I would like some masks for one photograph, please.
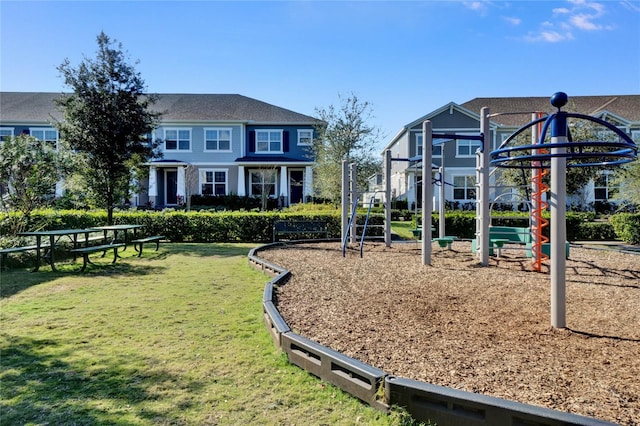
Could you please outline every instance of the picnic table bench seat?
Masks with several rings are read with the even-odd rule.
[[[159,247],[160,241],[167,237],[160,235],[150,236],[133,240],[131,242],[133,243],[135,252],[138,252],[138,257],[142,256],[143,246],[145,243],[154,242],[156,243],[155,251],[158,251]]]
[[[4,248],[0,249],[0,268],[6,268],[7,256],[8,254],[24,252],[33,250],[37,250],[37,245],[30,245],[28,246],[24,246]],[[47,244],[41,245],[40,249],[48,249],[50,246]]]
[[[103,236],[94,236],[92,237],[85,238],[83,237],[79,237],[76,241],[77,244],[87,243],[97,241],[105,241],[105,237]]]
[[[124,247],[126,245],[123,243],[116,243],[112,244],[108,244],[77,248],[71,250],[72,253],[77,254],[83,254],[83,265],[80,271],[83,272],[86,268],[88,263],[92,263],[89,258],[90,254],[102,251],[104,256],[107,251],[112,249],[114,254],[114,258],[112,264],[116,262],[118,256],[117,253],[118,248]]]

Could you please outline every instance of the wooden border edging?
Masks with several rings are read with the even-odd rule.
[[[386,411],[389,407],[377,398],[378,390],[382,385],[386,373],[378,369],[342,354],[295,333],[289,332],[281,334],[282,348],[289,358],[290,362],[302,368],[320,378],[336,386],[376,408]]]
[[[435,423],[439,426],[511,425],[516,426],[535,426],[539,425],[560,426],[591,426],[616,425],[604,421],[572,414],[564,412],[475,393],[450,388],[413,380],[391,376],[387,376],[385,380],[385,398],[397,405],[405,407],[414,419],[421,421],[430,421]]]
[[[285,284],[290,276],[290,271],[268,262],[257,256],[257,252],[283,243],[271,243],[252,249],[248,255],[250,264],[265,273],[276,276],[266,284],[263,296],[263,312],[265,323],[277,347],[286,353],[290,362],[382,411],[387,412],[392,405],[405,408],[412,418],[419,421],[430,421],[442,426],[478,426],[495,425],[518,426],[611,426],[616,424],[602,420],[490,396],[455,389],[390,375],[376,368],[338,352],[293,332],[278,311],[273,298],[273,291],[276,286]],[[379,391],[384,384],[384,400]]]

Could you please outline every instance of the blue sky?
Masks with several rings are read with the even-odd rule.
[[[5,91],[66,91],[56,67],[67,57],[76,66],[84,56],[95,57],[97,35],[102,31],[121,42],[153,93],[237,93],[313,116],[316,109],[340,104],[339,96],[354,94],[373,105],[373,122],[387,136],[380,145],[384,145],[404,125],[451,101],[461,103],[477,97],[512,96],[548,96],[560,90],[572,95],[640,94],[640,2],[635,1],[352,1],[98,1],[0,1],[0,90]]]

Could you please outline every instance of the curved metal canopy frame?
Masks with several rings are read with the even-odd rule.
[[[497,167],[510,168],[549,168],[551,158],[558,157],[563,157],[569,160],[566,167],[580,167],[609,166],[627,163],[636,159],[638,150],[637,146],[629,136],[613,125],[601,119],[582,114],[559,111],[558,112],[531,122],[520,128],[506,139],[497,150],[491,152],[491,164]],[[572,141],[570,133],[568,135],[569,142],[557,143],[545,143],[546,133],[558,114],[563,114],[568,118],[576,118],[594,122],[607,128],[619,136],[620,140],[612,142],[588,141]],[[530,127],[534,126],[544,121],[538,144],[523,145],[510,147],[509,144]],[[551,154],[551,148],[567,148],[561,153]],[[570,160],[593,160],[581,162],[570,162]],[[595,147],[594,151],[587,150]],[[523,156],[515,154],[525,153]]]

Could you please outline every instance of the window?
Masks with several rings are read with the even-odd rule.
[[[191,139],[191,129],[165,129],[165,150],[168,151],[190,151],[191,147],[190,143]]]
[[[201,195],[227,195],[228,179],[228,169],[205,169],[200,171],[200,177]]]
[[[0,141],[5,141],[9,136],[13,136],[14,129],[13,128],[9,128],[3,127],[4,128],[0,128]]]
[[[640,143],[640,130],[632,130],[631,133],[631,138],[634,142],[639,143]]]
[[[477,140],[471,140],[458,139],[456,142],[456,157],[474,157],[477,150],[481,148],[481,142]]]
[[[283,152],[282,144],[283,134],[282,130],[256,130],[256,152],[264,152],[279,153]]]
[[[225,128],[221,128],[217,129],[205,129],[205,151],[231,151],[231,129]]]
[[[612,198],[618,191],[618,187],[613,181],[613,176],[608,173],[600,173],[594,180],[594,196],[595,200],[600,201],[606,201]]]
[[[423,145],[423,135],[419,133],[416,138],[416,156],[420,156],[422,155]],[[432,145],[432,157],[437,158],[443,157],[442,156],[442,152],[443,144],[436,144]]]
[[[476,200],[476,190],[475,185],[476,181],[475,176],[453,176],[454,196],[454,200]]]
[[[29,131],[30,135],[36,138],[41,141],[49,143],[53,148],[57,149],[58,135],[57,130],[50,128],[39,128],[35,129],[30,129]]]
[[[270,197],[275,197],[276,191],[276,186],[277,172],[274,170],[255,170],[250,172],[250,178],[251,186],[250,191],[252,196],[259,196],[266,195]]]
[[[313,130],[300,130],[299,128],[298,133],[298,145],[311,145],[313,140]]]

